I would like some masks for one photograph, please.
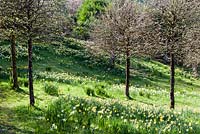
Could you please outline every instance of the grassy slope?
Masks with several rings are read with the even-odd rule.
[[[124,72],[120,73],[125,67],[121,65],[117,65],[117,69],[113,71],[108,71],[104,65],[98,66],[87,61],[92,57],[88,58],[89,52],[84,50],[82,47],[75,45],[71,45],[64,43],[66,47],[60,50],[58,54],[53,53],[60,47],[59,45],[50,47],[44,46],[39,46],[35,51],[35,55],[41,59],[39,60],[34,60],[34,73],[43,78],[52,77],[51,81],[65,80],[64,83],[59,82],[59,95],[65,95],[69,94],[74,96],[87,97],[83,90],[85,86],[91,86],[93,89],[98,82],[108,85],[106,89],[109,94],[115,99],[135,105],[154,105],[158,107],[164,107],[168,108],[169,104],[169,68],[168,66],[152,60],[133,58],[132,61],[132,68],[133,66],[131,81],[131,95],[135,98],[131,101],[126,100],[124,96]],[[47,95],[43,90],[44,80],[38,79],[34,82],[36,101],[36,108],[34,109],[28,107],[28,90],[26,87],[22,87],[22,91],[18,92],[9,89],[9,85],[6,79],[1,79],[0,86],[0,132],[10,133],[14,132],[25,133],[32,133],[38,122],[42,121],[39,117],[43,118],[43,112],[49,103],[58,97],[56,97]],[[191,77],[189,73],[185,72],[180,67],[175,70],[177,74],[176,79],[176,110],[193,110],[191,111],[197,115],[191,118],[197,121],[200,115],[200,92],[200,81]],[[2,66],[4,70],[9,67],[9,61],[1,58],[0,66]],[[20,67],[26,66],[26,58],[19,58],[18,63]],[[47,67],[51,68],[51,73],[44,73]]]

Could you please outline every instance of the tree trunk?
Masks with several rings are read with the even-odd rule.
[[[193,71],[193,75],[194,77],[198,77],[199,76],[198,71],[198,65],[194,64],[193,65],[192,67]]]
[[[174,54],[172,53],[170,53],[170,102],[171,100],[170,108],[173,109],[174,109],[175,103],[174,91],[175,81],[175,67]]]
[[[115,61],[116,57],[114,52],[112,50],[110,53],[110,65],[112,69],[115,67]]]
[[[128,99],[130,99],[131,98],[129,92],[130,78],[130,53],[128,49],[126,52],[126,81],[125,85],[126,83],[125,94]]]
[[[30,105],[33,106],[34,106],[35,101],[34,96],[33,83],[32,64],[32,37],[31,33],[32,29],[31,12],[31,2],[33,1],[29,0],[28,0],[27,11],[28,26],[27,28],[28,32],[27,30],[28,38],[28,64],[29,80],[29,91]]]
[[[32,39],[33,38],[29,37],[28,42],[28,60],[29,66],[28,64],[29,79],[29,90],[30,104],[32,106],[34,106],[35,101],[34,98],[33,83],[32,68]]]
[[[12,88],[14,89],[18,89],[19,88],[18,81],[17,71],[16,56],[16,47],[15,36],[13,33],[11,36],[11,57],[12,71],[12,81],[13,85]]]

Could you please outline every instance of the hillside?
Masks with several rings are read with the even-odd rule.
[[[118,114],[122,114],[124,110],[129,115],[137,111],[135,109],[140,110],[141,114],[135,114],[134,119],[150,121],[150,119],[161,120],[160,115],[166,116],[166,122],[162,124],[155,123],[150,130],[142,128],[138,128],[127,125],[120,118],[112,116],[118,122],[117,126],[124,125],[124,130],[109,129],[103,125],[97,125],[102,123],[99,118],[93,124],[99,128],[90,130],[87,126],[88,121],[84,126],[85,117],[79,125],[86,127],[73,130],[76,125],[71,118],[69,119],[73,125],[70,127],[70,122],[65,126],[69,126],[68,132],[79,133],[101,133],[104,129],[111,134],[114,130],[118,133],[127,133],[134,128],[134,133],[156,133],[162,130],[170,124],[167,121],[168,116],[174,115],[175,118],[168,133],[175,133],[180,130],[172,127],[179,123],[175,120],[179,118],[181,124],[185,122],[186,126],[180,127],[181,133],[200,133],[199,123],[200,125],[200,80],[192,77],[191,72],[180,67],[176,68],[176,80],[175,93],[176,109],[173,111],[169,111],[169,66],[148,58],[131,57],[131,84],[130,93],[133,99],[128,101],[124,95],[124,80],[125,76],[124,69],[124,62],[123,58],[117,59],[119,60],[114,70],[109,68],[109,61],[108,57],[102,58],[102,56],[95,55],[90,51],[85,43],[71,39],[64,39],[48,44],[34,44],[33,52],[34,54],[33,60],[34,70],[34,89],[36,100],[35,108],[29,107],[28,87],[26,87],[27,79],[27,61],[26,46],[18,44],[18,57],[17,61],[19,67],[18,71],[21,90],[15,91],[10,89],[9,78],[9,68],[10,64],[9,57],[9,49],[8,44],[4,41],[0,42],[0,94],[0,133],[66,133],[66,129],[62,129],[62,124],[60,127],[59,118],[55,117],[54,112],[49,112],[49,110],[55,111],[56,114],[63,110],[55,107],[57,103],[63,103],[64,109],[68,107],[73,107],[82,103],[86,107],[99,106],[103,105],[109,109],[111,107],[116,104],[117,109],[123,111]],[[45,88],[58,89],[58,94],[49,95],[45,92]],[[114,121],[104,120],[105,123],[115,126]],[[143,127],[148,126],[144,123],[139,122],[138,125]],[[152,111],[155,118],[149,116]],[[128,122],[132,117],[127,116]],[[43,126],[37,125],[41,123],[45,124]],[[78,97],[76,102],[73,97]],[[145,113],[148,118],[142,115]],[[75,119],[79,116],[72,116]],[[192,122],[192,129],[189,127]],[[70,113],[66,112],[63,116]],[[86,114],[84,117],[90,116]],[[123,114],[123,118],[127,117]],[[87,110],[84,112],[87,114]]]

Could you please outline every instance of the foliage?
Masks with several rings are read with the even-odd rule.
[[[45,82],[44,86],[44,90],[47,94],[57,96],[58,94],[58,88],[59,88],[57,84],[50,82]]]
[[[82,131],[89,133],[93,132],[94,133],[145,133],[152,134],[161,132],[165,134],[190,133],[199,133],[200,129],[195,122],[189,122],[185,121],[183,116],[180,116],[184,113],[178,112],[168,111],[164,111],[161,109],[138,107],[125,106],[113,100],[105,102],[101,100],[96,101],[89,99],[84,99],[75,97],[67,96],[68,97],[58,99],[52,104],[48,108],[46,112],[46,120],[52,124],[51,129],[60,132],[67,132],[74,133]]]
[[[146,31],[148,33],[147,36],[147,42],[145,46],[146,51],[154,55],[159,52],[164,53],[166,53],[170,55],[170,99],[171,103],[170,108],[174,108],[175,104],[174,98],[175,78],[175,60],[179,59],[176,57],[180,57],[183,58],[184,52],[187,47],[195,47],[191,44],[193,43],[188,43],[191,38],[195,36],[188,37],[187,36],[188,31],[190,34],[200,28],[194,27],[199,24],[198,20],[200,16],[199,11],[200,4],[197,0],[192,1],[182,0],[166,0],[160,4],[160,0],[156,0],[152,7],[150,5],[150,8],[148,14],[149,14],[147,18],[149,22],[151,22]]]
[[[129,99],[131,98],[129,94],[130,78],[130,64],[131,66],[130,59],[131,55],[142,55],[143,53],[144,41],[143,39],[146,34],[143,29],[146,27],[146,20],[145,22],[146,15],[145,11],[144,6],[141,6],[138,2],[134,2],[130,0],[120,1],[122,0],[114,0],[111,5],[112,6],[108,7],[104,15],[102,15],[100,19],[94,23],[95,26],[92,35],[94,39],[95,44],[97,44],[97,46],[111,55],[112,63],[113,65],[114,63],[113,59],[116,57],[116,53],[118,53],[122,55],[125,55],[126,65],[126,80],[125,94]]]
[[[101,97],[105,98],[103,97],[107,98],[112,97],[108,94],[107,90],[108,92],[108,87],[111,87],[109,86],[108,85],[108,84],[104,82],[98,82],[94,83],[90,82],[91,83],[87,82],[89,83],[83,83],[85,84],[84,87],[84,92],[89,96],[96,96]]]
[[[76,26],[73,30],[73,36],[80,39],[85,39],[85,40],[89,38],[88,27],[78,26]]]
[[[80,8],[79,9],[78,13],[77,14],[77,25],[79,26],[75,27],[74,32],[75,36],[78,38],[84,39],[88,39],[89,37],[89,33],[90,23],[96,19],[103,11],[104,13],[105,8],[107,5],[107,4],[106,0],[84,0],[84,1]]]
[[[102,83],[97,83],[95,86],[96,94],[99,96],[109,98],[110,96],[107,92],[107,91],[109,87],[107,83],[101,82]]]
[[[9,59],[10,57],[10,53],[9,42],[7,41],[0,41],[0,53],[1,51],[0,55],[0,59]]]
[[[89,86],[85,86],[84,88],[84,92],[89,96],[96,96],[95,93],[95,89],[94,91],[93,87]]]

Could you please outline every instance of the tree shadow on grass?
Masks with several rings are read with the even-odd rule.
[[[18,88],[17,90],[13,90],[20,94],[27,95],[29,96],[29,92],[22,89],[23,88]],[[41,101],[44,100],[36,96],[34,96],[36,100],[37,99]]]
[[[139,100],[133,98],[130,100],[132,100],[145,104],[153,106],[155,104],[152,103]]]
[[[21,122],[20,120],[17,120],[18,116],[17,114],[16,116],[15,110],[14,110],[10,108],[4,107],[0,107],[0,134],[11,134],[20,133],[33,134],[33,132],[29,130],[22,129],[17,126],[19,122]],[[14,124],[17,122],[18,122],[15,126]]]
[[[15,91],[22,94],[29,95],[29,93],[21,88],[19,88]]]
[[[13,134],[20,133],[29,134],[33,134],[33,132],[27,130],[23,130],[18,128],[14,126],[3,123],[0,123],[0,134]]]

